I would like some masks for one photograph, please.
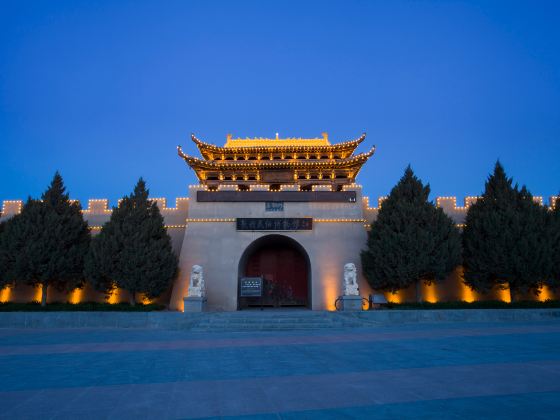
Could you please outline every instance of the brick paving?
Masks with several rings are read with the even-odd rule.
[[[0,418],[81,418],[191,418],[195,417],[300,418],[555,418],[560,409],[560,321],[532,322],[423,324],[326,331],[219,333],[130,329],[0,330]]]

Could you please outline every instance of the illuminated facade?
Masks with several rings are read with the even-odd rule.
[[[333,191],[341,190],[343,185],[353,183],[361,167],[374,152],[374,148],[367,152],[354,155],[355,148],[365,139],[365,134],[357,139],[331,145],[326,132],[321,138],[305,139],[301,138],[271,139],[264,138],[244,139],[234,139],[228,134],[226,143],[222,148],[202,141],[195,136],[191,136],[198,148],[203,159],[187,156],[178,146],[178,153],[195,172],[201,184],[213,189],[223,185],[235,185],[241,190],[248,190],[250,185],[265,184],[276,190],[281,185],[297,185],[300,190],[308,190],[314,185],[329,185]]]
[[[353,262],[359,266],[359,254],[367,235],[360,187],[355,184],[355,179],[364,163],[373,155],[375,148],[363,153],[354,153],[365,138],[365,134],[354,140],[331,144],[325,132],[320,138],[271,138],[235,139],[228,135],[224,147],[209,144],[192,135],[192,139],[200,152],[201,158],[186,155],[178,146],[178,154],[195,172],[200,184],[190,187],[189,211],[180,257],[180,273],[188,273],[194,264],[204,266],[209,308],[221,310],[232,310],[262,303],[269,306],[301,306],[316,309],[330,309],[339,293],[343,264]],[[244,277],[263,277],[265,284],[265,296],[259,300],[245,298],[239,294],[239,279]],[[188,285],[186,275],[177,281],[170,300],[172,307],[180,309]]]
[[[202,157],[187,156],[178,146],[178,154],[196,174],[200,184],[189,186],[188,197],[177,198],[174,207],[168,207],[165,198],[155,198],[163,216],[175,250],[179,257],[180,272],[171,290],[159,299],[175,310],[182,310],[192,265],[200,265],[204,269],[209,310],[235,310],[254,305],[307,307],[313,309],[333,309],[335,300],[341,293],[343,268],[346,263],[354,263],[358,270],[361,296],[367,296],[371,291],[361,272],[360,252],[366,243],[368,229],[376,217],[384,198],[378,198],[376,207],[372,207],[355,181],[361,168],[374,153],[375,148],[356,154],[357,148],[365,141],[365,134],[354,140],[331,144],[326,133],[318,138],[271,138],[235,139],[228,135],[224,146],[216,146],[191,136]],[[459,267],[444,283],[421,287],[425,301],[496,299],[508,299],[508,292],[499,290],[482,297],[468,288],[461,282],[462,272]],[[93,233],[98,233],[111,214],[107,199],[93,199],[82,212]],[[468,208],[478,197],[466,197],[463,206],[457,206],[456,197],[438,197],[435,203],[459,225],[463,224]],[[88,285],[83,289],[64,294],[51,287],[48,300],[77,302],[106,299],[103,294],[96,292]],[[265,281],[265,296],[261,301],[240,296],[239,282],[242,277],[262,277]],[[19,286],[15,289],[0,289],[0,301],[24,301],[37,300],[41,290]],[[22,211],[22,200],[3,201],[2,220]],[[415,299],[412,288],[395,294],[386,294],[389,301],[399,302]],[[128,300],[126,293],[118,290],[107,300],[112,303]],[[551,291],[545,290],[540,299],[555,297]],[[535,197],[542,204],[544,199]]]

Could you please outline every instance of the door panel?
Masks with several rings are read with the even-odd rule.
[[[263,276],[264,280],[264,287],[265,295],[262,302],[267,305],[282,306],[300,305],[304,306],[308,304],[308,281],[307,264],[304,256],[297,250],[293,248],[284,246],[264,246],[253,253],[249,258],[246,267],[245,275],[249,277]]]

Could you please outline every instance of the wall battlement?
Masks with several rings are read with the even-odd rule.
[[[459,224],[463,223],[467,209],[479,198],[476,196],[468,196],[464,198],[462,207],[457,205],[457,197],[453,196],[442,196],[435,199],[437,207],[441,208]],[[168,207],[168,202],[166,198],[157,197],[151,199],[157,202],[159,208],[164,216],[180,215],[185,214],[185,219],[188,211],[189,197],[176,197],[174,207]],[[82,210],[87,220],[95,221],[96,216],[109,216],[112,211],[108,199],[89,199],[86,207]],[[22,200],[4,200],[2,203],[2,210],[0,216],[0,220],[8,218],[20,213],[24,203]],[[377,213],[381,207],[383,202],[387,197],[385,196],[378,197],[377,202],[377,206],[370,206],[370,201],[368,196],[362,196],[364,213],[368,222],[375,220]],[[208,191],[207,185],[189,185],[189,191],[192,196],[197,190]],[[361,192],[362,188],[361,185],[355,184],[342,186],[344,191],[356,191]],[[250,191],[268,191],[270,186],[254,184],[250,186]],[[280,185],[280,191],[296,191],[299,187],[292,185]],[[217,191],[232,190],[238,190],[238,186],[228,185],[221,185]],[[547,203],[550,208],[554,208],[558,196],[550,196]],[[325,191],[329,190],[329,186],[322,185],[312,187],[312,191]],[[544,199],[540,196],[535,196],[534,200],[544,206]]]
[[[85,214],[111,214],[112,209],[109,205],[109,199],[89,199],[87,203],[87,207],[83,208],[82,212]],[[151,198],[151,200],[156,201],[161,212],[167,212],[186,211],[188,208],[188,197],[177,197],[175,201],[175,207],[167,207],[167,198]],[[20,213],[24,203],[23,200],[3,200],[2,205],[1,218],[9,217]],[[80,200],[72,200],[78,202]]]

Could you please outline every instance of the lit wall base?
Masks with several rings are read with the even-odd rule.
[[[362,297],[360,296],[354,296],[344,295],[340,297],[341,299],[341,306],[340,311],[353,312],[362,311]]]
[[[206,311],[207,298],[202,297],[183,297],[184,305],[184,313],[193,313],[202,312]]]

